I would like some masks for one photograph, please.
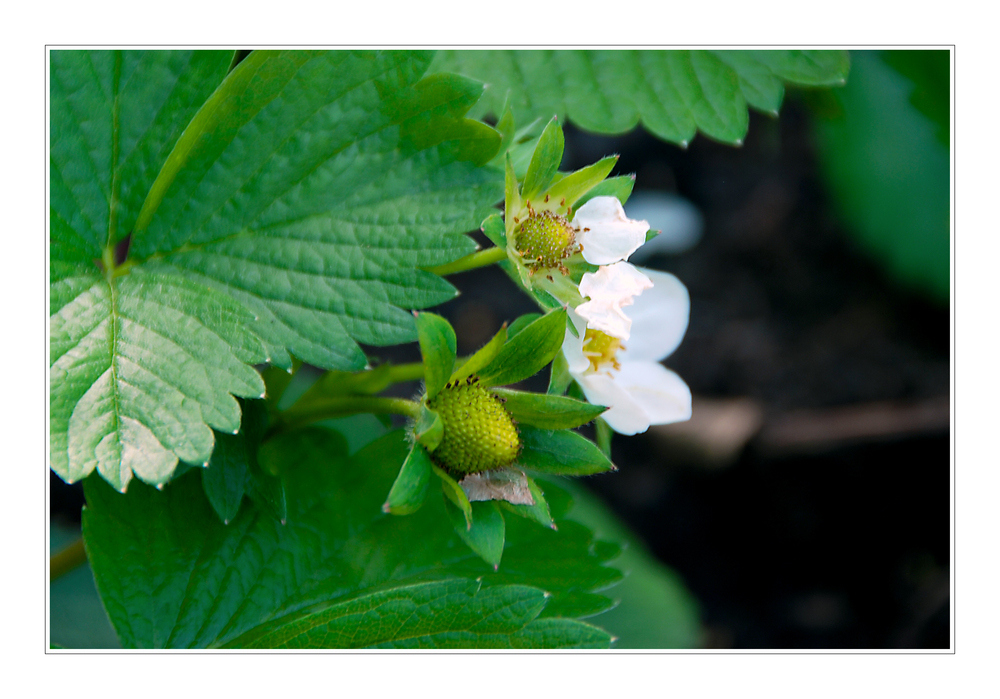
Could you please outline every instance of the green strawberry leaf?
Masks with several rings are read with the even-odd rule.
[[[131,231],[147,193],[160,168],[193,115],[224,78],[233,56],[232,51],[93,51],[59,50],[50,52],[50,202],[53,229],[51,258],[82,261],[101,258],[105,248],[116,244]]]
[[[441,303],[456,293],[448,282],[420,269],[452,261],[475,249],[463,232],[475,228],[501,194],[500,174],[461,159],[480,159],[499,144],[498,134],[459,115],[477,100],[481,89],[465,78],[422,78],[431,56],[421,52],[253,52],[223,79],[232,55],[186,52],[118,53],[71,51],[53,53],[51,106],[51,466],[65,481],[77,481],[95,469],[122,491],[134,475],[156,486],[169,481],[178,462],[209,463],[216,432],[235,433],[241,420],[234,396],[260,398],[265,388],[250,363],[292,367],[292,356],[324,368],[360,370],[367,362],[357,343],[387,345],[416,339],[414,319],[406,310]]]
[[[282,643],[324,647],[427,645],[517,647],[529,643],[555,647],[584,646],[600,639],[605,648],[611,638],[596,628],[548,612],[549,603],[565,609],[580,608],[577,596],[591,595],[621,580],[621,573],[605,564],[618,547],[597,545],[589,529],[568,520],[557,520],[558,532],[517,517],[508,523],[502,563],[497,572],[464,545],[446,518],[445,499],[433,489],[420,510],[403,518],[383,515],[381,506],[409,446],[400,430],[378,439],[349,459],[344,438],[331,430],[312,428],[276,439],[277,466],[285,483],[288,509],[286,525],[246,506],[228,526],[222,524],[203,493],[199,476],[190,472],[158,490],[138,483],[122,496],[96,476],[85,480],[84,538],[98,590],[124,648],[198,647]],[[521,608],[509,629],[500,620],[480,617],[479,640],[469,637],[463,619],[469,605],[500,609],[512,593],[549,601],[537,614],[535,602]],[[396,611],[407,606],[435,613],[396,632],[353,623],[378,598],[387,603],[377,606],[399,622]],[[313,630],[281,636],[276,629],[291,621]],[[454,598],[438,594],[445,588],[423,587],[422,583],[456,585]],[[350,624],[358,635],[354,641],[339,635]],[[328,638],[318,631],[324,623],[337,631]],[[554,503],[564,501],[558,488],[552,485]]]
[[[488,89],[473,111],[477,115],[500,115],[506,101],[519,124],[538,118],[567,117],[585,130],[606,134],[625,133],[641,122],[646,129],[662,139],[687,146],[698,131],[724,143],[740,144],[748,126],[747,105],[774,114],[782,103],[784,84],[811,86],[843,85],[850,65],[847,51],[766,50],[762,51],[652,50],[643,51],[579,50],[538,51],[490,50],[480,51],[454,50],[438,52],[432,68],[455,72],[487,82]]]

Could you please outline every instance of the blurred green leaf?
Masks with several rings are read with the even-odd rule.
[[[587,131],[605,134],[625,133],[640,123],[659,138],[685,145],[699,132],[726,143],[740,144],[746,133],[748,123],[747,104],[772,113],[780,107],[784,83],[812,86],[840,85],[846,79],[849,64],[846,51],[769,50],[765,51],[646,50],[642,51],[592,50],[518,51],[514,50],[440,51],[431,66],[459,73],[487,82],[488,88],[472,113],[499,115],[507,98],[515,119],[522,124],[537,118],[566,117]]]
[[[941,126],[912,105],[913,83],[888,65],[894,52],[854,51],[852,77],[846,88],[832,93],[839,103],[842,117],[831,120],[817,119],[820,163],[844,221],[864,250],[881,263],[893,278],[944,303],[950,298],[950,153],[938,138]],[[947,92],[937,89],[937,111],[948,108],[939,102]],[[911,67],[921,64],[919,59],[902,57]],[[940,51],[927,62],[940,62]],[[928,75],[928,83],[937,79]]]
[[[592,622],[606,628],[618,638],[613,647],[623,649],[688,649],[701,647],[702,632],[697,602],[685,585],[679,574],[653,557],[637,536],[632,532],[596,497],[579,484],[566,481],[565,486],[572,491],[573,504],[568,515],[604,536],[623,543],[624,550],[613,564],[626,572],[624,580],[610,591],[620,601],[613,609],[593,618]]]

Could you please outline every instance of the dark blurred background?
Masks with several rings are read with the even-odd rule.
[[[852,52],[852,73],[845,89],[790,93],[778,119],[751,112],[749,132],[742,148],[717,144],[699,135],[686,151],[637,130],[620,138],[597,137],[567,126],[564,170],[582,167],[611,152],[622,155],[615,174],[636,173],[636,202],[671,211],[661,249],[640,263],[676,274],[691,292],[691,317],[685,340],[666,363],[688,383],[695,397],[693,420],[630,438],[615,436],[612,454],[621,471],[584,480],[688,586],[700,605],[704,646],[715,648],[946,648],[950,646],[950,409],[948,52]],[[500,270],[492,267],[451,277],[463,295],[439,309],[456,325],[460,355],[477,349],[505,322],[537,309]],[[52,476],[52,516],[78,522],[81,495]],[[369,349],[373,356],[402,362],[417,359],[415,347]],[[544,391],[544,376],[527,386]]]

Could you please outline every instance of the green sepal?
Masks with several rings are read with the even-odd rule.
[[[486,237],[497,246],[506,248],[506,232],[502,216],[498,212],[486,218],[481,225],[481,230]]]
[[[544,125],[544,119],[539,117],[524,127],[519,129],[515,135],[514,144],[507,150],[511,157],[512,166],[516,175],[522,180],[526,174]]]
[[[645,240],[646,244],[659,235],[660,235],[661,231],[657,230],[651,230],[647,231]]]
[[[564,395],[569,385],[573,380],[568,368],[568,363],[563,352],[558,352],[553,359],[550,369],[550,379],[546,394],[559,396]],[[572,322],[568,325],[572,326]]]
[[[505,323],[490,341],[467,359],[452,373],[451,380],[460,380],[477,373],[491,362],[501,350],[508,337],[508,329]]]
[[[611,459],[611,448],[613,432],[606,420],[598,418],[595,423],[595,431],[596,443],[598,447],[609,460]]]
[[[480,372],[481,384],[486,387],[516,383],[533,375],[547,365],[561,348],[565,336],[566,312],[559,308],[533,321],[508,341],[491,363]]]
[[[444,430],[444,424],[438,413],[421,403],[420,408],[420,413],[414,426],[414,435],[418,443],[429,451],[434,451],[438,446],[443,438]]]
[[[510,339],[530,324],[542,316],[542,313],[527,313],[518,317],[509,325],[507,333]]]
[[[456,357],[456,336],[450,324],[441,316],[427,312],[414,312],[417,327],[418,339],[424,365],[424,375],[427,399],[432,399],[446,385],[453,370]]]
[[[576,201],[577,209],[588,201],[598,196],[611,196],[615,197],[624,205],[632,192],[635,182],[635,174],[608,178],[596,185]]]
[[[419,444],[414,444],[406,458],[391,488],[386,501],[382,507],[383,512],[399,515],[410,514],[418,510],[425,500],[427,492],[433,465],[424,447]]]
[[[606,157],[596,163],[566,175],[553,184],[548,193],[551,199],[560,202],[560,206],[574,207],[581,197],[606,178],[618,160],[618,155]],[[566,203],[561,203],[564,198]]]
[[[505,525],[503,515],[496,501],[472,502],[472,526],[467,528],[465,518],[461,510],[449,500],[445,500],[446,512],[456,532],[469,548],[495,569],[499,567],[503,551],[505,536]]]
[[[523,448],[516,462],[520,467],[551,475],[581,476],[617,470],[617,468],[601,451],[596,445],[577,433],[567,430],[552,431],[536,428],[529,425],[521,425],[520,432]]]
[[[534,505],[517,505],[504,501],[498,501],[501,507],[517,515],[536,522],[555,531],[557,527],[553,520],[548,504],[541,489],[530,475],[527,479],[528,486],[535,503]]]
[[[510,157],[509,152],[505,157],[505,231],[508,236],[513,230],[515,224],[513,219],[516,214],[521,208],[521,201],[519,193],[517,180]]]
[[[521,196],[523,200],[528,201],[547,188],[557,172],[562,159],[564,147],[564,138],[562,129],[557,117],[553,117],[545,127],[533,153],[522,185]]]
[[[466,494],[459,484],[449,475],[442,469],[436,465],[432,465],[432,472],[441,480],[442,486],[442,491],[448,501],[456,507],[461,512],[465,522],[466,530],[471,529],[473,520],[471,504]]]
[[[551,395],[500,388],[495,388],[494,392],[505,400],[505,407],[518,423],[551,430],[570,429],[591,422],[608,408],[562,396]]]

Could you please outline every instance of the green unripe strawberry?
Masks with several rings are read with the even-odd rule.
[[[547,268],[561,268],[563,261],[575,251],[575,231],[565,218],[549,211],[536,212],[531,211],[529,216],[523,220],[515,231],[515,246],[527,263]]]
[[[512,417],[505,407],[501,398],[477,383],[475,378],[450,383],[427,403],[427,407],[438,413],[444,425],[442,441],[432,453],[433,459],[450,470],[466,473],[475,473],[508,467],[516,460],[521,448],[521,441]]]

